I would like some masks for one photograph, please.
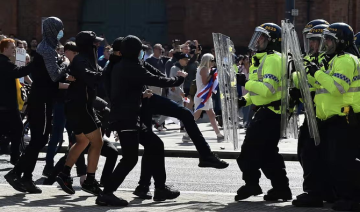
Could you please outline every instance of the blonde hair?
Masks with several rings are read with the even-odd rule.
[[[204,54],[201,59],[201,61],[199,65],[199,70],[200,70],[204,67],[205,67],[209,69],[211,68],[210,65],[210,61],[214,59],[214,56],[212,54],[208,53],[206,54]]]

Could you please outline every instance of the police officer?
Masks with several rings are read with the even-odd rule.
[[[321,85],[317,88],[315,97],[316,115],[319,120],[319,129],[321,141],[325,147],[326,151],[325,158],[327,162],[326,166],[331,175],[325,177],[330,179],[335,191],[337,199],[332,208],[339,211],[349,211],[359,209],[360,182],[359,184],[360,174],[359,163],[356,159],[358,152],[358,146],[357,133],[359,126],[356,121],[355,114],[360,112],[359,100],[353,98],[359,93],[359,62],[355,56],[348,53],[355,46],[353,41],[354,35],[352,28],[348,25],[344,23],[335,23],[330,25],[323,33],[321,49],[322,44],[327,55],[335,55],[329,62],[328,69],[320,71],[316,65],[311,65],[308,71]]]
[[[302,33],[303,35],[304,48],[305,54],[306,54],[304,59],[307,59],[307,55],[308,57],[311,53],[310,47],[310,43],[308,42],[307,35],[313,27],[323,24],[328,25],[330,24],[325,20],[321,19],[317,19],[310,21],[304,28]]]
[[[331,196],[331,192],[326,192],[326,188],[330,189],[329,186],[325,186],[322,176],[321,166],[323,165],[320,155],[322,142],[319,146],[315,146],[315,141],[310,137],[307,117],[306,116],[303,124],[300,128],[298,143],[298,158],[304,172],[303,176],[304,178],[303,187],[304,193],[298,196],[297,199],[292,202],[293,205],[299,207],[323,207],[323,200],[333,201],[333,197]],[[318,65],[321,64],[325,54],[319,52],[320,42],[324,28],[325,29],[330,25],[324,24],[315,25],[307,34],[303,45],[308,47],[306,50],[304,60],[308,62],[313,62]],[[290,90],[290,94],[293,100],[297,102],[302,102],[299,88],[299,81],[297,73],[295,71],[292,75],[295,86],[296,87]],[[319,86],[314,77],[308,74],[308,87],[313,97],[315,94],[316,87]]]
[[[272,187],[263,198],[267,201],[286,200],[292,199],[292,194],[289,185],[289,181],[286,175],[284,160],[279,153],[278,145],[280,137],[281,109],[281,57],[279,52],[281,48],[281,29],[278,25],[271,23],[265,23],[255,28],[255,31],[249,45],[250,50],[256,52],[252,58],[253,62],[249,72],[249,81],[245,83],[246,79],[240,79],[240,85],[244,86],[250,92],[239,100],[240,107],[243,106],[253,104],[257,107],[257,111],[247,130],[244,142],[239,156],[237,162],[243,174],[243,179],[246,184],[238,189],[235,200],[242,200],[254,195],[258,195],[262,193],[262,189],[259,185],[259,180],[261,173],[260,168],[267,178],[271,180]]]

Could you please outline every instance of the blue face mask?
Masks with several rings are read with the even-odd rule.
[[[60,30],[57,36],[57,40],[60,40],[63,36],[64,34],[63,30]]]
[[[142,60],[144,56],[145,52],[142,50],[141,50],[139,55],[138,58],[140,60]]]

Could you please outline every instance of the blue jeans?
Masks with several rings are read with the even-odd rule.
[[[64,109],[64,103],[59,102],[55,102],[53,108],[53,122],[52,135],[48,144],[48,146],[46,158],[46,165],[52,167],[54,163],[54,157],[57,150],[57,146],[63,139],[63,134],[66,121]]]

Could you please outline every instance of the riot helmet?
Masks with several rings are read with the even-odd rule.
[[[318,25],[320,25],[324,24],[328,25],[330,24],[326,21],[322,19],[316,19],[311,21],[305,26],[305,28],[303,30],[303,38],[304,46],[304,50],[306,53],[309,52],[309,48],[306,36],[312,28]]]
[[[277,25],[273,23],[265,23],[261,25],[257,27],[256,27],[253,35],[248,47],[251,51],[258,52],[264,51],[267,50],[272,50],[280,52],[281,50],[281,28]]]

